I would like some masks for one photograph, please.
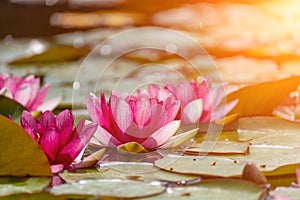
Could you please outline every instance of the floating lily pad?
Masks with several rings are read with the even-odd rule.
[[[114,179],[95,179],[93,180],[82,180],[76,183],[66,184],[54,187],[49,190],[50,193],[55,195],[62,196],[72,196],[76,195],[81,196],[98,196],[122,198],[134,198],[143,197],[160,194],[165,191],[165,187],[158,185],[137,181],[126,180]]]
[[[50,63],[68,61],[72,60],[76,60],[88,54],[90,50],[88,47],[77,48],[70,46],[62,45],[60,46],[54,46],[47,49],[44,52],[33,55],[28,57],[24,57],[16,59],[8,63],[10,65],[22,65],[36,63]]]
[[[52,176],[48,160],[44,153],[37,143],[32,139],[30,135],[23,130],[19,125],[5,117],[0,115],[0,172],[0,176],[24,176],[28,175],[35,176]]]
[[[1,95],[0,96],[0,114],[5,116],[7,117],[11,116],[14,121],[18,122],[20,121],[20,117],[22,113],[23,110],[27,110],[24,106],[13,100],[5,96]]]
[[[197,176],[180,174],[172,173],[162,170],[156,167],[152,163],[140,162],[110,162],[101,164],[98,172],[74,173],[65,171],[59,174],[65,181],[69,183],[78,181],[84,179],[108,179],[113,178],[117,179],[132,180],[150,181],[161,180],[173,181],[188,180],[199,177]]]
[[[235,162],[234,160],[227,158],[215,156],[167,156],[159,160],[155,161],[155,166],[160,168],[171,172],[175,172],[185,174],[194,174],[207,176],[222,177],[232,177],[241,175],[245,164],[239,162]]]
[[[0,196],[6,196],[14,194],[23,193],[33,193],[40,192],[47,187],[50,183],[50,178],[42,177],[31,177],[27,178],[9,177],[0,177]]]
[[[244,163],[248,162],[252,162],[256,164],[263,173],[264,175],[269,176],[283,175],[290,174],[294,174],[297,167],[300,167],[300,158],[299,156],[300,148],[289,148],[277,146],[256,145],[250,146],[250,153],[244,156],[242,155],[230,155],[226,157]]]
[[[157,199],[161,200],[176,199],[194,199],[196,200],[201,199],[218,200],[222,199],[223,200],[257,200],[261,199],[264,195],[265,191],[258,186],[249,182],[242,181],[238,180],[227,180],[222,179],[216,180],[206,181],[197,185],[198,186],[179,187],[169,188],[165,193],[148,198],[144,198],[151,200]]]
[[[251,141],[252,144],[267,145],[277,147],[281,146],[287,148],[300,147],[300,136],[299,132],[300,128],[300,123],[288,121],[283,119],[272,117],[248,117],[239,119],[239,130],[238,132],[240,141]]]
[[[44,192],[45,193],[26,194],[18,194],[2,197],[0,197],[0,200],[45,200],[43,199],[50,200],[66,200],[65,198],[61,197],[54,196],[48,193]]]
[[[222,141],[204,141],[206,142],[198,143],[187,149],[185,149],[185,154],[195,155],[211,154],[210,155],[216,154],[220,155],[231,154],[244,154],[244,155],[249,153],[249,145],[251,145],[247,142],[240,142]]]
[[[155,166],[170,171],[179,173],[190,174],[195,174],[209,176],[234,177],[241,176],[243,168],[247,162],[251,162],[255,163],[265,176],[271,176],[289,174],[293,174],[298,166],[300,168],[300,158],[299,156],[300,148],[275,148],[263,146],[250,146],[250,153],[246,155],[242,155],[212,156],[167,156],[159,160],[155,161]]]
[[[249,116],[268,116],[272,115],[273,109],[285,100],[289,95],[293,91],[295,91],[300,83],[300,76],[297,76],[289,78],[275,81],[266,82],[258,84],[247,86],[243,88],[228,95],[226,98],[229,102],[237,99],[239,100],[237,105],[231,110],[230,114],[238,113],[240,117]]]

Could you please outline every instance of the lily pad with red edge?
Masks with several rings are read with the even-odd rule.
[[[284,101],[289,95],[292,91],[295,91],[300,83],[300,76],[292,77],[280,80],[274,81],[265,82],[258,84],[247,86],[241,89],[229,94],[225,99],[229,102],[238,99],[238,104],[233,108],[229,114],[233,114],[238,113],[239,117],[250,116],[268,116],[272,115],[274,108]]]
[[[27,176],[25,175],[34,176],[52,176],[48,160],[38,143],[35,142],[28,133],[24,130],[16,123],[5,117],[0,115],[0,172],[0,176]]]
[[[1,95],[0,96],[0,114],[7,117],[12,117],[13,120],[19,123],[19,120],[23,110],[27,110],[24,106],[17,102],[5,96]]]

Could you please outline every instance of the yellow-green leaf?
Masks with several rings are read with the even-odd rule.
[[[97,172],[76,173],[64,171],[64,172],[59,174],[65,181],[69,183],[78,181],[84,179],[107,179],[111,178],[129,180],[151,181],[158,180],[178,181],[183,180],[188,180],[199,177],[197,176],[180,174],[172,173],[162,170],[156,167],[152,163],[142,162],[108,162],[100,165]]]
[[[154,161],[156,166],[162,169],[174,172],[188,174],[193,174],[209,176],[232,177],[241,177],[243,169],[246,163],[251,162],[255,163],[265,176],[276,176],[280,175],[293,174],[298,166],[300,168],[300,158],[299,156],[300,148],[287,148],[259,146],[250,146],[250,153],[246,155],[241,155],[237,154],[235,155],[213,156],[167,156],[159,160]]]
[[[234,160],[228,158],[216,156],[167,156],[159,160],[156,160],[154,164],[158,167],[164,170],[185,174],[193,174],[218,177],[230,177],[237,176],[241,175],[244,167],[244,163],[239,162],[235,162]]]
[[[114,179],[92,179],[90,180],[82,180],[78,182],[57,186],[50,189],[50,193],[55,195],[62,196],[72,196],[76,195],[81,196],[101,196],[121,198],[135,198],[142,197],[159,194],[165,191],[165,187],[160,185],[147,183],[139,181],[124,180]]]
[[[251,141],[252,144],[258,145],[281,146],[287,148],[300,147],[300,136],[299,132],[300,128],[300,123],[296,122],[288,121],[283,119],[272,117],[248,117],[239,119],[239,130],[238,132],[240,141]]]
[[[240,117],[247,116],[264,116],[271,115],[274,108],[285,100],[289,95],[293,91],[295,91],[300,83],[300,76],[297,76],[289,78],[275,81],[266,82],[254,85],[247,86],[243,88],[228,95],[226,99],[230,102],[238,98],[238,103],[232,111],[228,114],[233,114],[238,113]]]
[[[6,196],[14,194],[25,193],[33,193],[40,192],[46,188],[50,183],[50,178],[44,177],[32,177],[28,178],[8,177],[0,177],[0,196]]]
[[[5,117],[0,115],[0,172],[0,176],[24,176],[28,175],[33,176],[52,176],[48,160],[44,153],[37,143],[31,138],[29,134],[24,131],[19,125]]]

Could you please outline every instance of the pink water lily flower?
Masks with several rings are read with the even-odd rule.
[[[116,147],[123,144],[131,142],[135,142],[147,149],[165,148],[177,144],[178,139],[189,139],[188,135],[192,137],[193,133],[190,132],[185,134],[175,135],[180,125],[180,120],[175,120],[181,103],[170,95],[160,102],[157,98],[152,98],[147,91],[140,92],[138,95],[120,94],[113,90],[108,103],[106,103],[106,99],[104,93],[101,93],[100,100],[92,93],[86,102],[88,111],[90,116],[93,121],[99,124],[99,129],[95,134],[95,138],[99,145],[111,147]]]
[[[17,75],[11,76],[5,72],[0,75],[0,95],[4,95],[20,103],[30,111],[38,111],[53,110],[57,106],[60,101],[60,97],[50,100],[46,102],[43,102],[50,88],[50,84],[47,84],[40,88],[40,78],[36,78],[32,75],[28,75],[27,77],[23,78]]]
[[[79,122],[75,128],[73,128],[74,122],[74,117],[69,110],[64,110],[56,116],[50,111],[46,111],[40,115],[40,121],[36,121],[28,111],[23,111],[21,118],[21,125],[24,129],[36,142],[38,142],[41,148],[44,152],[47,157],[50,164],[52,166],[51,169],[55,171],[57,167],[60,168],[68,168],[75,159],[82,151],[86,145],[90,140],[97,129],[98,124],[94,123],[90,123],[87,125],[85,125],[85,119],[83,119]]]
[[[156,97],[161,100],[167,95],[171,92],[181,103],[181,114],[180,118],[183,124],[207,123],[214,121],[223,117],[231,110],[232,110],[237,103],[237,100],[225,104],[221,102],[224,100],[224,91],[225,85],[212,86],[210,79],[206,78],[202,78],[199,83],[193,80],[189,82],[185,81],[182,81],[175,85],[171,83],[166,84],[164,87],[160,87],[154,84],[148,86],[147,90],[151,95]]]

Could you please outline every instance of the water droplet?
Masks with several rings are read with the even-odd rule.
[[[100,50],[100,54],[103,55],[107,55],[111,54],[112,50],[112,46],[110,45],[103,45]]]
[[[74,38],[73,45],[75,48],[79,48],[83,46],[84,42],[82,38],[80,37],[79,37],[75,39]]]
[[[80,88],[80,82],[76,81],[73,83],[73,87],[76,91],[77,90]]]

